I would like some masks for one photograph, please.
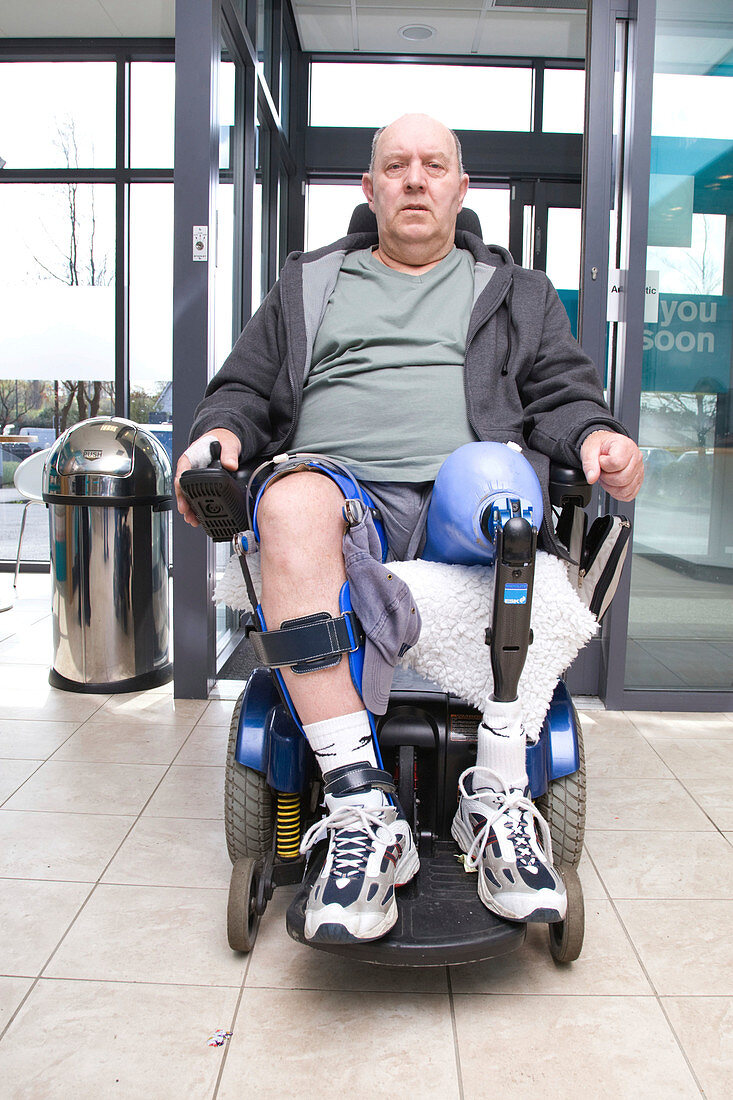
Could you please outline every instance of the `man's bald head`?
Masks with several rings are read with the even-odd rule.
[[[458,172],[461,177],[464,173],[461,144],[456,132],[429,116],[420,114],[405,114],[393,122],[378,129],[373,136],[371,148],[370,162],[368,172],[373,176],[378,145],[381,138],[391,127],[406,120],[417,119],[425,120],[429,119],[437,125],[442,126],[446,133],[450,135],[455,147]]]
[[[383,262],[409,273],[427,270],[445,256],[453,246],[457,213],[461,208],[469,181],[462,169],[460,147],[455,134],[440,122],[424,114],[408,114],[394,121],[375,134],[371,169],[362,176],[362,189],[376,217],[379,236],[378,258]]]

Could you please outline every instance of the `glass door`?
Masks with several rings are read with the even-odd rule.
[[[661,0],[657,7],[656,54],[653,88],[647,283],[655,302],[645,315],[639,438],[645,459],[646,479],[636,505],[625,685],[630,689],[665,689],[673,692],[730,691],[733,686],[733,410],[731,395],[733,336],[733,66],[733,15],[719,11],[715,30]]]
[[[533,269],[545,271],[557,290],[569,316],[574,335],[577,335],[577,320],[580,274],[581,236],[581,183],[537,179],[533,181],[516,181],[511,184],[510,239],[510,250],[516,262]]]

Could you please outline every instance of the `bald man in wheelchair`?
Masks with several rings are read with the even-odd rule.
[[[178,508],[188,523],[198,523],[177,483],[182,470],[209,464],[211,441],[219,441],[224,468],[276,458],[259,491],[256,511],[262,575],[261,613],[268,632],[298,631],[304,639],[314,618],[342,622],[339,594],[347,578],[365,614],[366,651],[363,682],[358,688],[342,655],[348,647],[279,670],[293,709],[323,773],[326,816],[304,838],[304,848],[328,837],[328,854],[307,903],[305,936],[313,942],[374,940],[386,934],[397,920],[397,890],[420,869],[416,846],[375,743],[373,715],[385,711],[394,663],[419,634],[419,613],[406,586],[388,571],[388,562],[421,557],[437,478],[449,455],[476,454],[467,444],[509,444],[547,504],[538,534],[540,548],[567,557],[547,519],[549,460],[577,467],[618,500],[633,500],[643,482],[642,454],[606,406],[596,369],[572,337],[565,310],[545,274],[517,267],[507,251],[455,226],[469,185],[456,134],[426,115],[406,115],[376,133],[362,187],[378,231],[356,232],[318,251],[290,255],[277,282],[242,334],[198,407],[188,448],[175,471]],[[565,889],[550,857],[546,827],[529,797],[524,738],[517,701],[495,692],[479,728],[476,765],[464,773],[452,835],[477,868],[479,897],[493,913],[518,921],[556,921],[565,918]],[[343,488],[344,469],[362,493]],[[344,497],[362,499],[360,509]]]

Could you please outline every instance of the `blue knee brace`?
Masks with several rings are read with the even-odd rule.
[[[494,530],[513,516],[521,516],[539,530],[543,514],[543,497],[539,480],[531,465],[513,445],[488,442],[476,442],[464,445],[451,454],[442,465],[437,476],[427,519],[427,535],[423,558],[430,561],[458,564],[492,564],[495,556]]]
[[[271,669],[277,680],[282,697],[301,732],[302,726],[279,668],[287,666],[297,673],[308,673],[338,664],[344,652],[348,657],[351,678],[358,695],[362,698],[362,677],[364,661],[364,637],[353,610],[348,581],[342,586],[339,596],[340,617],[335,618],[325,613],[293,621],[279,631],[269,631],[260,604],[254,613],[260,630],[250,635],[258,658]],[[273,480],[302,469],[314,470],[328,476],[338,485],[346,499],[356,499],[375,512],[374,521],[381,545],[383,562],[387,554],[386,535],[373,500],[346,467],[308,456],[295,456],[291,462],[279,464],[263,481],[257,491],[252,512],[252,529],[259,543],[257,516],[262,496]],[[287,657],[289,646],[293,647],[294,662],[286,660],[271,661],[275,648],[272,644],[274,634],[282,638],[282,656]],[[374,715],[368,711],[377,760],[381,768],[381,757],[377,740]],[[262,634],[270,635],[268,639],[261,638]]]

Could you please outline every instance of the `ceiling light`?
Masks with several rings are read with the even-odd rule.
[[[434,27],[422,24],[411,24],[401,27],[399,31],[400,36],[409,41],[424,41],[435,36],[436,32]]]

